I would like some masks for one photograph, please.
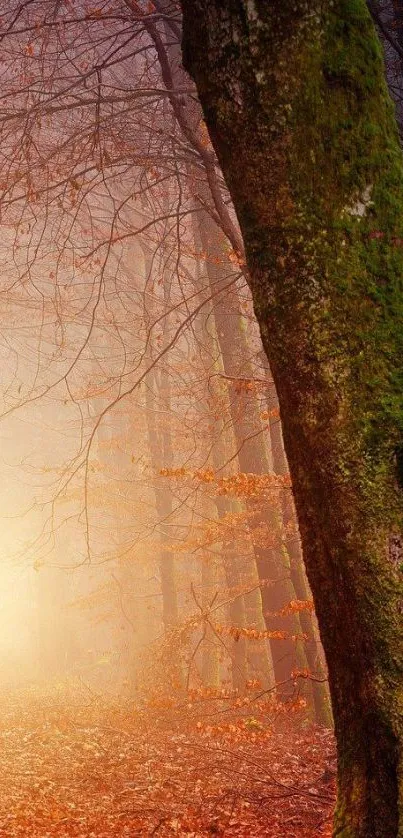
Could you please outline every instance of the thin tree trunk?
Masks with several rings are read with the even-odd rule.
[[[170,384],[168,375],[161,378],[159,393],[161,411],[163,415],[162,424],[157,422],[157,384],[156,369],[152,365],[151,349],[148,344],[145,361],[150,368],[145,381],[146,418],[151,467],[153,472],[153,484],[160,541],[159,567],[162,597],[162,618],[167,639],[171,638],[174,630],[178,627],[179,619],[174,556],[171,547],[172,540],[170,530],[172,511],[172,497],[166,478],[159,477],[159,469],[173,467],[173,448],[171,431],[167,423],[170,410]],[[183,676],[181,662],[177,655],[178,649],[172,648],[172,660],[173,674],[179,686],[183,686]],[[145,251],[145,265],[147,277],[150,270],[150,262]],[[145,319],[151,314],[145,311]],[[167,328],[167,317],[164,326]]]
[[[245,378],[254,378],[249,358],[250,351],[246,335],[241,326],[238,297],[234,288],[229,286],[228,275],[232,273],[231,262],[225,260],[226,241],[220,230],[205,213],[200,219],[199,233],[203,248],[207,255],[206,268],[213,295],[213,309],[218,342],[221,353],[224,372],[232,383],[229,387],[229,401],[240,469],[243,473],[268,474],[272,471],[257,400],[253,393],[241,389],[237,394],[236,383],[242,369]],[[267,547],[257,542],[254,547],[259,577],[262,583],[261,594],[266,625],[269,630],[284,630],[288,635],[288,639],[272,641],[272,649],[276,678],[279,683],[287,682],[296,666],[303,668],[306,664],[304,650],[291,639],[291,635],[301,634],[301,626],[297,614],[282,618],[271,616],[296,597],[291,580],[289,557],[281,547],[281,512],[269,506],[264,517],[273,546]],[[246,505],[251,517],[251,530],[263,521],[254,501],[246,500]],[[290,681],[288,690],[282,687],[284,694],[291,693],[293,688]]]
[[[253,588],[253,592],[242,597],[236,596],[230,603],[231,626],[241,628],[247,626],[249,617],[254,625],[261,630],[266,628],[263,612],[263,604],[255,552],[250,538],[250,555],[246,560],[239,554],[235,544],[223,546],[224,567],[229,589],[235,589],[240,585],[244,585],[246,590]],[[273,661],[270,646],[266,640],[254,642],[252,650],[243,637],[241,633],[234,644],[233,675],[234,686],[243,692],[247,677],[248,663],[251,664],[254,675],[259,678],[264,688],[271,688],[275,684]],[[230,458],[228,440],[229,433],[221,420],[215,420],[215,437],[212,449],[212,464],[216,473],[223,474],[222,469]],[[206,344],[208,360],[220,353],[213,369],[219,373],[223,371],[223,359],[218,339],[213,307],[208,313],[204,315],[204,340]],[[240,511],[241,503],[218,495],[216,501],[218,517],[224,522],[228,513]],[[217,395],[217,379],[215,375],[209,382],[209,391]],[[230,393],[227,386],[226,391],[228,406],[230,402]],[[235,433],[232,427],[231,439]],[[206,364],[206,374],[209,368]]]
[[[315,713],[315,721],[327,727],[332,727],[333,723],[328,686],[326,680],[327,669],[325,663],[323,651],[318,634],[316,616],[308,611],[301,611],[300,616],[300,622],[303,633],[308,637],[305,647],[306,656],[308,667],[313,676],[318,679],[313,681],[312,690]],[[285,534],[285,543],[290,562],[290,573],[297,599],[304,601],[311,599],[311,593],[305,571],[297,518],[292,494],[288,488],[283,491],[282,504],[283,530]],[[289,473],[289,469],[283,443],[280,417],[272,416],[269,421],[273,468],[275,474],[284,475]],[[267,404],[269,411],[278,407],[278,401],[269,366],[265,357],[264,366],[267,383]]]
[[[205,627],[205,635],[202,647],[202,682],[204,686],[218,689],[220,685],[220,664],[218,640],[211,627],[208,623]],[[212,550],[208,559],[204,558],[202,560],[201,574],[202,592],[202,605],[204,609],[208,609],[210,603],[215,590],[217,590],[219,557],[217,548]]]

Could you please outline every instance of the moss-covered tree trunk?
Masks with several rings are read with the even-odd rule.
[[[245,242],[255,309],[277,388],[306,564],[328,662],[339,758],[338,799],[334,834],[346,838],[403,836],[402,783],[403,604],[402,600],[403,384],[403,170],[394,117],[384,81],[381,51],[364,0],[334,0],[333,4],[303,0],[182,0],[184,15],[184,61],[196,81],[208,126],[236,207]]]

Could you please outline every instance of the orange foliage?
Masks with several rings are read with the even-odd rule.
[[[292,721],[302,707],[300,698],[284,706],[274,699],[265,705],[240,698],[230,714],[215,713],[215,719],[202,716],[189,722],[183,710],[180,725],[168,726],[153,710],[141,711],[130,702],[104,702],[98,697],[88,701],[88,692],[76,693],[69,688],[64,691],[26,691],[17,695],[2,695],[1,742],[0,765],[3,779],[0,807],[0,834],[8,837],[55,838],[124,838],[128,836],[201,836],[215,835],[230,838],[324,838],[331,835],[331,818],[335,795],[334,764],[334,742],[331,732],[316,727],[300,733]]]
[[[286,616],[292,614],[298,613],[304,611],[314,612],[314,604],[312,600],[292,600],[284,606],[279,612],[275,612],[277,616]]]
[[[272,639],[281,640],[290,639],[294,641],[301,640],[307,640],[308,638],[306,634],[301,633],[297,635],[292,635],[285,631],[275,630],[259,630],[255,628],[228,626],[214,624],[214,630],[221,636],[228,636],[233,637],[236,642],[242,637],[249,640],[255,640]]]
[[[206,484],[215,484],[217,494],[238,497],[253,498],[266,497],[271,494],[291,487],[291,480],[290,475],[260,474],[242,472],[226,477],[216,476],[214,470],[210,468],[193,470],[182,467],[177,468],[164,468],[159,471],[160,476],[177,479],[190,478]]]

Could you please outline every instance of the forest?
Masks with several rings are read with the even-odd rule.
[[[0,491],[2,530],[0,573],[0,838],[132,838],[136,836],[261,838],[403,838],[403,0],[20,0],[0,0]]]

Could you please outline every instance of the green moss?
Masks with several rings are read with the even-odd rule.
[[[331,487],[341,506],[348,524],[333,533],[345,572],[348,576],[349,549],[365,570],[360,583],[365,587],[367,629],[375,623],[373,632],[378,669],[393,680],[395,671],[403,665],[401,647],[390,648],[389,633],[393,634],[398,604],[396,580],[384,572],[386,532],[402,528],[402,499],[396,487],[396,453],[403,444],[403,169],[393,110],[386,89],[379,45],[364,1],[336,0],[324,18],[314,15],[289,42],[273,43],[266,66],[265,113],[256,130],[262,149],[255,145],[256,171],[269,170],[264,190],[256,181],[256,201],[241,200],[241,223],[246,236],[249,260],[261,280],[254,289],[255,305],[274,367],[286,368],[295,391],[286,398],[299,407],[287,420],[298,440],[299,408],[305,431],[300,443],[316,454],[316,486]],[[307,493],[311,491],[309,470],[297,474]],[[264,38],[274,37],[275,27],[268,23]],[[262,218],[266,219],[265,232],[262,236]],[[395,700],[391,690],[389,710]],[[270,197],[277,190],[276,203]]]
[[[396,824],[396,740],[402,736],[398,695],[403,667],[403,653],[396,557],[391,550],[391,536],[402,530],[401,452],[403,440],[403,168],[393,111],[385,86],[380,47],[364,0],[311,0],[255,0],[258,21],[248,19],[246,2],[229,3],[231,19],[216,0],[209,35],[212,39],[208,69],[199,53],[200,90],[209,89],[207,117],[236,206],[246,244],[255,308],[279,393],[287,452],[293,476],[306,561],[328,660],[340,757],[339,837],[380,835],[385,822]],[[233,62],[221,48],[220,38],[230,42],[235,26],[238,32]],[[371,776],[372,789],[364,787],[365,775]]]
[[[350,463],[366,452],[366,469],[361,469],[362,491],[372,498],[379,469],[380,507],[385,500],[383,487],[385,480],[384,465],[403,441],[403,328],[403,179],[401,156],[393,113],[385,85],[378,41],[364,3],[338,0],[328,15],[326,29],[318,32],[301,51],[299,73],[306,80],[296,99],[290,119],[290,179],[297,211],[289,225],[289,242],[295,248],[295,230],[308,222],[314,233],[301,249],[300,293],[305,296],[308,316],[310,295],[316,283],[316,298],[320,293],[326,301],[327,311],[319,315],[317,330],[312,332],[312,351],[322,366],[333,380],[349,378],[351,420],[346,441],[345,462],[341,464],[341,476],[351,479]],[[368,188],[371,196],[361,218],[349,210]],[[307,147],[314,150],[313,156],[306,153]]]

